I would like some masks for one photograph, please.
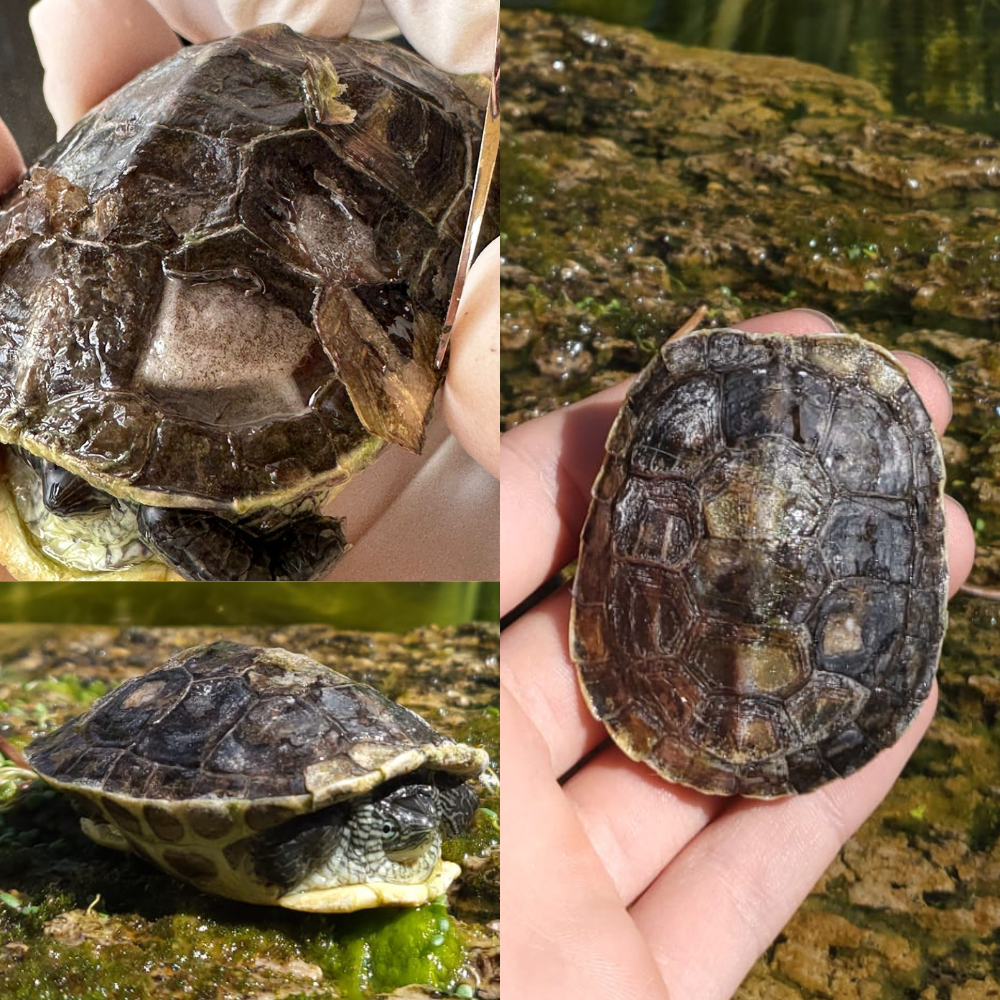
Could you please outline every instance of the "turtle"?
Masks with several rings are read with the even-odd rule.
[[[455,80],[392,42],[307,37],[277,23],[180,51],[132,80],[75,125],[0,203],[0,559],[21,579],[311,579],[326,574],[349,545],[340,522],[325,512],[335,493],[389,444],[419,453],[442,373],[434,361],[459,268],[482,140],[483,110]],[[481,220],[484,240],[497,232],[494,209]]]
[[[132,852],[201,890],[240,901],[314,912],[346,912],[381,906],[416,906],[443,894],[460,872],[459,865],[441,859],[441,840],[465,832],[479,804],[474,782],[488,764],[487,752],[437,733],[424,719],[375,690],[304,655],[286,650],[219,641],[186,649],[152,671],[128,680],[96,701],[85,713],[34,740],[23,752],[28,765],[45,782],[68,795],[81,816],[82,831],[101,846]]]
[[[900,737],[931,690],[946,626],[948,589],[941,448],[924,405],[893,354],[850,333],[792,336],[707,328],[666,342],[634,382],[609,433],[605,461],[593,487],[573,588],[570,643],[585,701],[623,751],[669,780],[711,794],[768,798],[806,792],[855,771]]]

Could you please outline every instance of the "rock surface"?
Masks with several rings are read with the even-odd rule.
[[[894,116],[873,85],[793,60],[686,48],[642,32],[564,16],[505,12],[503,18],[505,146],[501,161],[506,265],[502,281],[502,395],[505,428],[606,387],[639,370],[659,344],[703,303],[713,326],[730,325],[752,315],[799,305],[823,310],[849,330],[882,344],[925,353],[940,366],[952,383],[956,417],[945,443],[954,494],[978,517],[981,543],[1000,543],[1000,434],[995,426],[1000,387],[1000,142],[988,136]],[[984,551],[977,580],[1000,580],[1000,556]]]

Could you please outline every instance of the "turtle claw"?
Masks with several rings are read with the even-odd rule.
[[[277,527],[262,527],[260,515],[237,520],[197,509],[140,506],[136,512],[140,539],[186,579],[194,581],[303,581],[317,579],[330,570],[349,547],[338,519],[323,516],[313,511],[282,519]]]

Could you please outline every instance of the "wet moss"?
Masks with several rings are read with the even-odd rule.
[[[684,48],[642,32],[566,16],[505,12],[502,20],[509,77],[503,180],[507,242],[502,298],[504,423],[507,427],[583,397],[636,371],[669,333],[702,304],[718,326],[795,303],[822,309],[855,331],[887,346],[929,347],[947,367],[949,353],[962,364],[955,380],[955,437],[969,446],[951,475],[966,484],[965,503],[983,511],[983,540],[1000,538],[1000,496],[996,490],[1000,448],[986,439],[997,399],[997,365],[969,357],[967,344],[995,342],[1000,325],[997,274],[996,143],[987,137],[895,117],[872,86],[796,62]],[[597,315],[590,305],[612,303],[619,308]]]
[[[976,803],[972,810],[969,833],[971,849],[978,852],[991,850],[1000,838],[1000,800],[993,798],[989,798]]]

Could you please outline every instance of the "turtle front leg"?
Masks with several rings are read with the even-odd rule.
[[[264,518],[259,514],[243,519],[234,519],[194,509],[139,506],[137,513],[139,536],[144,543],[186,579],[197,581],[234,581],[255,580],[300,581],[317,579],[331,569],[349,547],[338,519],[323,516],[313,511],[293,515]]]
[[[80,822],[81,829],[86,836],[100,846],[110,849],[133,854],[133,849],[128,841],[118,829],[109,823],[99,821],[86,817],[81,817]]]

